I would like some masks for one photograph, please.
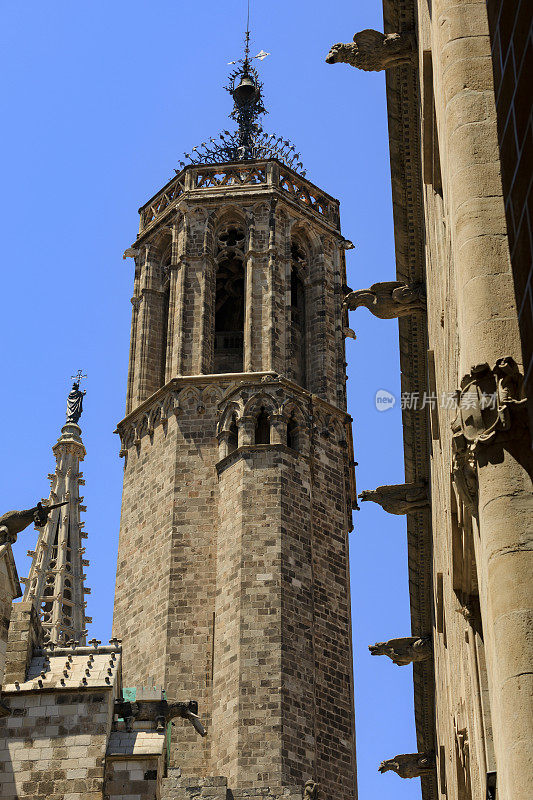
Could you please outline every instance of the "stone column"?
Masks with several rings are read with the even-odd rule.
[[[172,356],[169,368],[173,377],[183,374],[184,326],[184,316],[187,273],[188,266],[186,256],[188,237],[188,208],[183,204],[179,209],[183,216],[181,220],[181,231],[174,227],[172,262],[176,264],[175,279],[175,303],[172,338]]]
[[[149,364],[149,335],[151,319],[151,307],[153,299],[150,295],[150,264],[149,260],[150,246],[146,244],[145,248],[144,259],[139,282],[140,288],[138,301],[139,307],[136,317],[137,328],[136,334],[135,366],[134,371],[131,410],[146,398],[146,377]]]
[[[133,406],[135,368],[137,344],[138,319],[141,302],[140,297],[135,294],[131,299],[132,307],[131,338],[130,341],[129,367],[126,406],[126,414],[129,414]]]
[[[253,347],[252,324],[253,314],[252,316],[253,294],[253,259],[250,253],[250,248],[249,248],[244,267],[245,271],[245,306],[244,339],[243,343],[244,353],[244,372],[253,372]]]
[[[469,3],[467,7],[454,0],[441,0],[434,4],[434,71],[446,102],[436,110],[443,157],[456,277],[461,373],[466,375],[473,365],[488,362],[492,367],[498,358],[510,355],[520,365],[521,351],[514,296],[501,183],[490,42],[485,0]],[[523,466],[525,453],[518,448],[511,453],[506,444],[495,443],[478,448],[479,511],[478,566],[481,604],[488,660],[499,796],[508,800],[528,800],[533,784],[533,600],[532,515],[531,482]]]
[[[175,351],[176,347],[176,339],[175,332],[177,313],[180,303],[180,298],[178,296],[179,271],[178,252],[178,224],[176,220],[172,227],[172,248],[171,263],[169,267],[169,283],[170,281],[169,292],[168,321],[167,334],[167,343],[165,381],[166,382],[177,375]]]
[[[255,421],[252,416],[244,416],[237,422],[238,428],[238,446],[241,447],[253,444],[254,443]]]
[[[287,419],[281,414],[276,414],[272,413],[270,416],[271,432],[271,444],[287,444]]]

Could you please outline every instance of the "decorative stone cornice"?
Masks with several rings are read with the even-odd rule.
[[[177,416],[181,413],[180,396],[182,391],[188,389],[196,391],[199,405],[205,406],[205,394],[218,393],[218,403],[232,399],[234,393],[239,392],[244,385],[252,387],[261,385],[266,389],[267,384],[283,387],[306,404],[310,402],[321,411],[324,420],[328,415],[337,419],[344,424],[351,424],[351,418],[345,411],[310,393],[297,384],[272,372],[251,372],[185,376],[172,379],[126,416],[117,426],[115,433],[119,434],[122,443],[128,440],[132,431],[139,443],[142,435],[152,432],[159,423],[169,419],[173,415]],[[121,455],[126,455],[122,448]]]
[[[136,249],[144,239],[163,224],[168,223],[169,218],[179,212],[178,207],[185,202],[192,204],[200,202],[204,205],[213,199],[219,204],[221,194],[225,195],[229,189],[226,178],[243,173],[243,165],[226,164],[217,166],[205,165],[189,165],[178,175],[170,181],[140,209],[141,223],[139,235],[132,247]],[[250,179],[231,184],[232,193],[250,198],[263,197],[273,194],[300,209],[304,214],[322,222],[330,231],[339,233],[339,204],[337,200],[275,159],[255,162],[256,178],[250,172]],[[278,164],[279,170],[267,169],[271,164]],[[262,182],[257,182],[257,177],[260,173]]]
[[[353,43],[336,43],[331,49],[326,59],[326,63],[347,63],[354,67],[366,71],[381,71],[397,67],[404,64],[415,64],[417,55],[415,34],[411,31],[406,32],[385,34],[372,29],[366,29],[355,34],[353,38]]]
[[[350,311],[362,306],[368,308],[373,315],[382,319],[392,319],[426,311],[426,299],[425,290],[422,284],[407,284],[397,281],[388,281],[374,284],[368,289],[352,291],[345,297],[344,306]]]

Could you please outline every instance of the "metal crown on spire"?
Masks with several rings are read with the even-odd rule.
[[[306,175],[300,155],[290,141],[265,132],[259,122],[259,117],[267,112],[263,103],[263,85],[255,68],[252,64],[253,60],[262,60],[271,54],[261,50],[256,56],[250,57],[249,3],[248,4],[248,16],[243,58],[229,63],[236,65],[236,69],[229,75],[229,81],[225,88],[233,96],[234,108],[229,117],[237,122],[238,129],[233,132],[224,130],[219,136],[192,148],[191,153],[184,153],[186,161],[180,161],[180,170],[189,164],[209,164],[275,158],[302,175]]]

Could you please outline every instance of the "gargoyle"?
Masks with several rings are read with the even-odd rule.
[[[353,43],[336,43],[331,49],[326,59],[327,64],[340,63],[347,63],[359,69],[367,71],[379,71],[384,70],[408,63],[414,64],[416,53],[416,42],[414,33],[408,32],[386,34],[370,29],[366,29],[355,34],[353,38]]]
[[[33,522],[38,527],[44,527],[52,510],[61,506],[66,505],[68,501],[60,503],[44,506],[39,502],[36,507],[27,510],[7,512],[0,517],[0,545],[7,543],[14,544],[17,539],[17,535],[21,532]]]
[[[131,731],[134,720],[150,721],[155,722],[157,730],[165,730],[169,722],[173,719],[179,717],[187,719],[201,736],[206,736],[207,732],[201,723],[198,714],[198,703],[192,700],[187,703],[178,702],[169,704],[166,700],[154,701],[137,701],[131,702],[118,699],[115,703],[115,714],[124,719],[127,731]]]
[[[433,772],[435,768],[435,758],[433,753],[414,753],[398,755],[392,759],[381,762],[379,768],[379,772],[383,774],[388,771],[393,771],[403,778],[415,778]]]
[[[303,796],[303,800],[318,800],[318,792],[319,784],[318,784],[311,780],[309,780],[305,783]]]
[[[426,308],[426,297],[424,288],[422,284],[407,284],[395,281],[388,281],[374,284],[368,289],[352,291],[345,297],[344,304],[350,311],[362,306],[368,308],[374,316],[383,319],[392,319],[407,316],[417,312],[423,312]]]
[[[388,656],[397,665],[407,665],[414,662],[424,661],[432,657],[432,642],[430,636],[426,637],[407,637],[392,639],[385,642],[380,642],[369,646],[369,651],[373,656],[384,655]]]
[[[429,507],[430,503],[426,484],[422,483],[410,483],[408,484],[380,486],[373,490],[367,490],[362,492],[359,497],[363,502],[372,501],[381,505],[383,509],[389,513],[400,515],[418,511]]]

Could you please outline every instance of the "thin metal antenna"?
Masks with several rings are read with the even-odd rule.
[[[250,0],[248,0],[247,7],[247,24],[245,36],[245,64],[247,67],[249,63],[250,43]]]

